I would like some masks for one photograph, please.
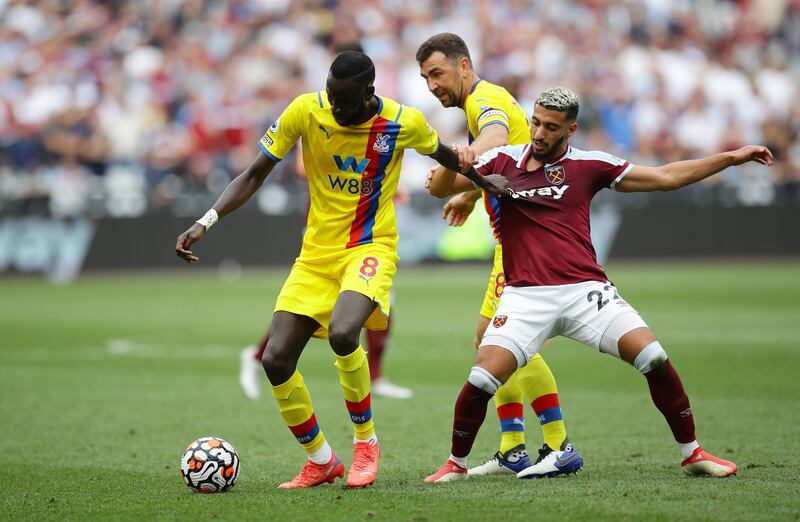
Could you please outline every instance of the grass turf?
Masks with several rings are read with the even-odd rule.
[[[261,401],[249,402],[240,392],[237,378],[239,349],[260,339],[286,271],[251,272],[237,282],[223,282],[213,273],[188,270],[173,273],[86,277],[71,286],[53,287],[37,280],[7,279],[0,281],[0,418],[4,463],[0,512],[5,519],[92,519],[447,520],[512,520],[550,517],[565,520],[797,520],[800,516],[798,458],[800,371],[800,266],[789,264],[611,264],[609,274],[627,300],[643,314],[667,350],[691,398],[701,443],[711,452],[739,463],[739,477],[723,480],[686,478],[678,468],[679,458],[667,426],[650,401],[644,380],[631,367],[562,338],[543,351],[557,378],[568,431],[587,461],[584,472],[569,478],[521,482],[511,477],[493,477],[431,487],[420,480],[437,468],[448,454],[453,402],[473,361],[472,334],[489,266],[401,268],[398,277],[395,328],[384,369],[393,380],[416,390],[412,401],[373,400],[373,410],[382,447],[381,476],[373,488],[351,492],[338,484],[302,491],[277,491],[275,485],[295,474],[305,457],[282,422],[267,389]],[[181,483],[177,464],[187,442],[204,435],[221,436],[236,445],[243,462],[238,484],[226,495],[196,495]],[[348,466],[351,429],[342,401],[331,352],[321,341],[312,341],[301,362],[322,430]],[[474,465],[496,451],[497,417],[490,411],[471,457]],[[535,417],[528,408],[528,445],[531,452],[542,443]]]

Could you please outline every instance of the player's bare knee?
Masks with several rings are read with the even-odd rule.
[[[330,345],[336,354],[342,356],[350,354],[358,346],[359,342],[360,327],[352,327],[348,325],[334,324],[330,324],[328,337]]]
[[[273,343],[272,338],[263,353],[261,362],[264,369],[270,382],[279,384],[289,379],[296,369],[296,358],[289,356],[284,349],[282,351],[277,343]]]
[[[658,341],[654,341],[647,345],[636,357],[633,364],[640,372],[644,374],[662,366],[668,358],[667,354]]]
[[[476,366],[485,370],[501,383],[503,383],[518,369],[518,362],[515,355],[510,351],[505,348],[494,346],[488,347],[481,347],[478,351],[476,359]]]
[[[284,358],[279,357],[267,351],[266,350],[262,358],[262,365],[269,380],[273,385],[282,383],[289,379],[294,372],[295,368]]]

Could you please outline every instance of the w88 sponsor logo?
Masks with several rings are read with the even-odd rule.
[[[373,179],[342,178],[338,176],[329,175],[328,176],[331,190],[338,190],[341,192],[347,192],[354,195],[359,194],[368,195],[372,194],[374,187]]]

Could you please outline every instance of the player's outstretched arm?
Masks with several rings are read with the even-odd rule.
[[[426,187],[431,195],[441,198],[473,190],[475,188],[470,181],[455,172],[442,167],[438,167],[430,173]],[[476,156],[494,148],[508,144],[508,131],[503,125],[489,125],[482,130],[474,141],[469,145],[469,149],[475,152]]]
[[[504,176],[493,174],[486,176],[481,175],[468,163],[464,163],[462,159],[461,163],[466,168],[460,172],[477,187],[497,196],[507,195],[509,186],[508,180]],[[437,150],[429,156],[434,159],[447,169],[455,172],[459,170],[460,159],[459,155],[463,153],[460,147],[457,147],[458,152],[451,149],[446,146],[440,141]]]
[[[219,219],[232,212],[244,204],[260,187],[267,176],[275,166],[276,162],[264,154],[259,153],[258,157],[254,160],[248,168],[233,180],[228,185],[209,212],[178,237],[175,250],[177,255],[189,263],[197,262],[199,258],[195,256],[191,250],[192,245],[202,239],[209,228]]]
[[[773,163],[773,155],[767,147],[749,145],[736,150],[716,154],[699,159],[675,162],[658,167],[649,167],[634,165],[631,170],[616,186],[616,190],[622,192],[668,191],[675,190],[707,178],[731,166],[738,165],[749,162],[756,162],[770,167]]]
[[[430,194],[435,197],[441,198],[468,191],[473,190],[474,186],[471,181],[455,172],[438,165],[430,172],[426,185]]]

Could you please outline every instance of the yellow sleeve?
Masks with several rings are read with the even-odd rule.
[[[303,132],[308,111],[306,108],[308,95],[301,95],[294,99],[268,129],[259,141],[259,146],[264,154],[276,161],[281,161],[297,142]]]
[[[412,107],[406,106],[400,106],[401,111],[399,119],[401,130],[398,140],[398,148],[405,149],[412,148],[422,155],[428,155],[433,154],[437,150],[439,142],[439,137],[437,131],[430,126],[420,111]]]
[[[508,103],[504,102],[499,96],[495,96],[494,93],[481,94],[483,95],[469,98],[465,105],[465,110],[470,128],[477,129],[478,135],[482,129],[490,125],[497,124],[503,125],[508,130],[509,128]]]

